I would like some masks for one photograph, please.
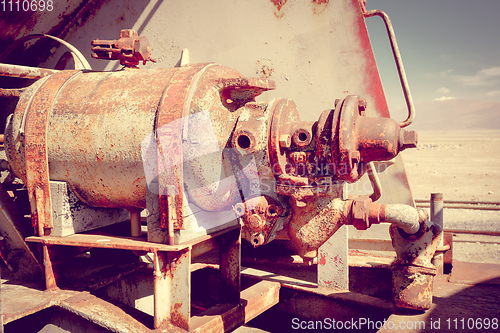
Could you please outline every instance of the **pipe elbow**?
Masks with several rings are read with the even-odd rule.
[[[388,204],[383,206],[385,208],[383,221],[391,223],[395,225],[400,228],[408,234],[414,234],[418,232],[420,228],[420,217],[417,209],[411,206],[402,204]]]

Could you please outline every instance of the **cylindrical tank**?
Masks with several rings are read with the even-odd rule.
[[[221,165],[222,150],[227,144],[239,113],[238,108],[228,108],[221,95],[221,79],[241,78],[240,74],[229,68],[214,64],[196,64],[182,67],[149,70],[127,69],[115,72],[80,72],[70,77],[60,88],[52,102],[47,124],[47,151],[50,179],[67,182],[80,199],[91,206],[102,207],[145,208],[147,183],[144,165],[144,150],[141,156],[141,144],[155,135],[158,114],[164,109],[178,119],[202,112],[209,118],[213,143],[221,149],[213,159],[214,166],[200,168],[196,161],[184,166],[185,172],[195,176],[185,180],[188,188],[198,188],[208,184],[216,184],[211,190],[210,206],[203,202],[203,195],[197,196],[193,202],[202,208],[209,210],[219,210],[231,205],[234,197],[239,195],[237,186],[225,186],[221,194],[217,184],[222,179],[227,178],[226,171]],[[30,124],[26,120],[33,107],[31,103],[33,94],[49,94],[43,88],[44,80],[39,80],[22,94],[17,108],[7,124],[5,133],[7,157],[13,172],[26,183],[26,170],[24,140],[24,129]],[[189,140],[183,137],[183,144]]]

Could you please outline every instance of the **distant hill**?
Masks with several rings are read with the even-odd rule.
[[[472,99],[449,99],[447,100],[436,100],[424,103],[419,103],[415,105],[416,111],[416,116],[411,128],[425,130],[427,129],[432,130],[453,130],[476,129],[500,129],[500,102],[489,102]]]

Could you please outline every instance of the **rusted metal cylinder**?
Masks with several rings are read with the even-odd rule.
[[[102,207],[145,208],[147,183],[144,156],[150,156],[156,161],[156,149],[144,152],[144,142],[155,138],[155,118],[162,109],[176,111],[168,114],[172,122],[204,111],[211,124],[205,124],[206,132],[211,131],[217,151],[226,146],[238,115],[237,109],[229,110],[221,99],[222,80],[240,79],[241,75],[232,69],[214,64],[197,64],[183,67],[148,70],[129,69],[115,72],[99,72],[77,73],[69,78],[59,89],[52,102],[47,124],[46,141],[50,180],[67,181],[79,198],[91,206]],[[6,126],[6,147],[9,163],[16,175],[26,183],[26,161],[32,156],[25,156],[24,143],[24,133],[32,115],[31,97],[35,94],[46,94],[39,89],[44,83],[39,80],[21,95],[16,111]],[[208,183],[214,187],[210,197],[203,195],[194,196],[193,201],[201,207],[210,210],[217,210],[231,205],[239,194],[237,186],[231,186],[218,193],[218,181],[227,177],[221,163],[221,153],[214,158],[218,164],[212,168],[200,168],[199,164],[207,162],[193,159],[187,169],[186,187],[199,189]],[[196,151],[197,142],[190,142],[187,133],[191,128],[184,128],[183,150]],[[210,205],[203,202],[209,198]],[[198,133],[199,138],[205,133]]]

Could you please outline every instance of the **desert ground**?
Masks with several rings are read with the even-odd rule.
[[[419,141],[417,148],[405,150],[402,154],[411,188],[414,198],[428,200],[433,192],[443,193],[445,200],[478,201],[500,202],[500,130],[461,130],[459,131],[418,131]],[[500,237],[488,235],[478,235],[454,234],[454,246],[453,256],[456,260],[489,263],[500,263]],[[444,223],[445,229],[459,230],[500,231],[500,211],[490,211],[455,209],[444,209]]]

